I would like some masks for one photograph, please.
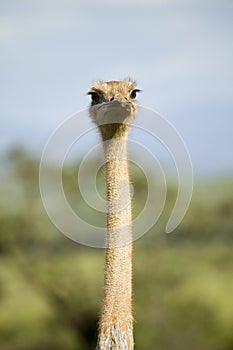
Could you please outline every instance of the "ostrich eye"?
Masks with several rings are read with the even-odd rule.
[[[91,95],[92,103],[95,104],[99,103],[100,101],[100,97],[98,93],[96,92],[91,91],[87,93],[89,94],[87,95]]]
[[[135,99],[137,95],[137,91],[138,92],[142,91],[138,89],[135,89],[131,91],[130,96],[131,99]]]

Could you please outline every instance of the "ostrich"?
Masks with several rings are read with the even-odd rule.
[[[102,138],[105,158],[105,173],[107,193],[107,230],[104,277],[104,295],[102,309],[99,324],[99,329],[97,350],[132,350],[134,346],[133,333],[132,298],[132,220],[130,187],[127,157],[127,139],[130,127],[134,120],[137,107],[135,100],[138,90],[134,82],[130,78],[122,81],[110,81],[106,82],[98,81],[93,83],[89,92],[92,101],[89,110],[90,116],[98,128]]]

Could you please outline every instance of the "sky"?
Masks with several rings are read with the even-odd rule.
[[[0,135],[0,147],[3,154],[11,145],[22,145],[40,155],[47,140],[56,127],[69,116],[86,108],[89,103],[89,98],[86,94],[92,81],[97,79],[106,80],[118,80],[130,76],[137,81],[139,87],[143,90],[139,97],[139,103],[143,106],[157,111],[168,119],[183,137],[191,157],[195,174],[202,176],[229,174],[233,169],[233,139],[232,134],[233,118],[233,39],[233,0],[143,0],[94,1],[74,0],[0,0],[0,118],[1,122]],[[80,121],[90,127],[91,123],[87,117]]]

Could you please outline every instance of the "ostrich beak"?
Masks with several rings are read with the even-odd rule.
[[[98,114],[101,114],[102,116],[101,120],[103,124],[120,123],[127,123],[127,118],[131,116],[132,110],[132,104],[124,99],[124,101],[117,99],[114,98],[114,100],[105,102],[100,105],[98,109]]]

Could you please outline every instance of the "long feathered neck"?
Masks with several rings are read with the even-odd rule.
[[[133,327],[132,304],[132,224],[130,186],[128,170],[127,153],[127,130],[117,127],[117,129],[111,128],[114,132],[110,138],[106,137],[106,133],[102,133],[104,143],[105,161],[105,168],[107,192],[108,209],[107,220],[107,245],[105,259],[104,292],[104,297],[99,327],[99,332],[97,349],[102,350],[133,350]]]

